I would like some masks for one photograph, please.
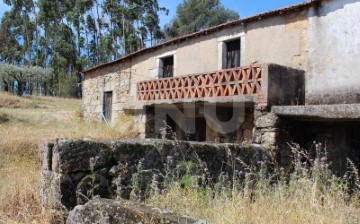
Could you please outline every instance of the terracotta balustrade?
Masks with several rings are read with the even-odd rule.
[[[260,65],[252,65],[239,68],[234,68],[216,71],[216,72],[203,73],[190,75],[167,78],[157,79],[139,82],[137,85],[138,91],[138,99],[142,101],[176,100],[185,99],[193,99],[215,97],[228,97],[240,95],[251,95],[259,98],[263,95],[262,88],[262,83],[263,79],[262,68]]]

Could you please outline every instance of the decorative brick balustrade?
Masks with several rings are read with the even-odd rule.
[[[214,97],[228,97],[240,95],[250,95],[261,99],[263,95],[262,88],[263,74],[261,65],[252,65],[240,68],[227,69],[214,72],[174,77],[138,82],[138,94],[139,100],[145,101],[168,100],[191,99]]]
[[[243,98],[239,97],[237,100],[251,100],[259,106],[282,105],[302,105],[305,101],[305,71],[295,69],[275,64],[262,64],[260,65],[254,65],[237,68],[221,70],[214,72],[204,73],[145,81],[142,81],[137,84],[138,96],[138,100],[153,103],[158,103],[152,101],[183,101],[195,99],[202,99],[206,100],[208,98],[223,99],[239,96],[251,96]]]

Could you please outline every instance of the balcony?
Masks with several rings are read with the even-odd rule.
[[[242,96],[250,96],[253,102],[261,106],[267,106],[270,101],[275,104],[293,104],[290,99],[295,97],[297,89],[303,90],[303,71],[293,69],[277,65],[252,65],[243,67],[221,70],[214,72],[195,74],[190,75],[144,81],[137,83],[138,93],[138,98],[140,101],[163,102],[169,101],[174,102],[189,100],[207,100],[212,98],[219,99],[231,99]],[[272,97],[269,101],[269,97]]]

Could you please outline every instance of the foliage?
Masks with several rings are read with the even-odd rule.
[[[9,91],[10,86],[9,85],[13,84],[12,87],[17,93],[20,96],[22,96],[25,90],[31,95],[35,91],[36,94],[40,88],[53,77],[53,69],[48,69],[46,70],[38,66],[27,66],[21,67],[10,64],[4,63],[0,63],[0,80],[3,80],[3,87],[5,91]]]
[[[229,9],[225,9],[219,0],[205,0],[201,1],[195,0],[184,0],[184,2],[177,7],[177,13],[176,17],[170,24],[165,27],[165,32],[167,39],[173,38],[179,36],[185,35],[190,33],[200,31],[205,29],[211,27],[233,20],[238,19],[239,17],[238,13]]]
[[[142,48],[146,47],[147,43],[156,44],[164,38],[159,26],[159,13],[168,11],[164,8],[159,6],[158,0],[148,0],[144,1],[136,0],[55,0],[51,1],[45,0],[3,0],[5,4],[10,5],[10,10],[4,13],[0,25],[0,62],[16,65],[21,67],[28,66],[38,66],[47,70],[51,68],[55,74],[50,77],[42,77],[40,83],[31,79],[25,79],[28,85],[37,86],[38,93],[42,95],[71,96],[81,96],[81,84],[82,77],[81,72],[86,68],[121,57]],[[13,77],[8,80],[1,80],[3,84],[10,87],[6,91],[14,92],[15,81],[23,85],[25,84]],[[29,93],[29,88],[23,91]]]

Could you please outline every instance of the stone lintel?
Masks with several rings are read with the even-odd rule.
[[[281,117],[291,117],[300,119],[319,120],[360,120],[360,104],[336,104],[332,105],[316,105],[294,106],[273,106],[270,111]]]
[[[143,106],[160,105],[168,105],[186,103],[252,103],[253,101],[253,96],[249,95],[237,95],[239,96],[229,97],[218,97],[202,98],[188,99],[166,100],[144,101],[137,101],[133,103],[128,103],[121,105],[122,109],[127,110],[141,110],[145,107]]]
[[[253,102],[253,96],[249,95],[237,95],[239,96],[225,97],[218,97],[198,98],[185,99],[165,100],[145,101],[137,101],[140,103],[146,106],[146,105],[163,104],[169,104],[188,103],[199,103],[203,102],[208,103],[228,103],[232,102],[237,103],[242,103]]]

